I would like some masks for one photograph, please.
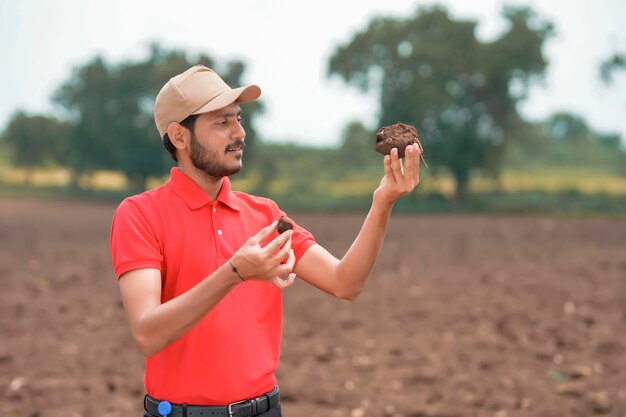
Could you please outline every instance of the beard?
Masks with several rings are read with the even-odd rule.
[[[214,149],[210,150],[200,145],[192,131],[191,138],[191,148],[190,157],[194,167],[209,176],[219,178],[232,175],[237,173],[241,170],[241,166],[233,167],[229,167],[224,164],[219,162],[219,153]]]

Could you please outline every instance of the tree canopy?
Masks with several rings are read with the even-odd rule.
[[[2,141],[10,151],[10,156],[14,166],[24,168],[29,172],[36,168],[56,163],[63,156],[64,144],[72,126],[65,122],[60,121],[53,117],[41,115],[30,115],[19,110],[12,117],[2,136]]]
[[[526,96],[530,83],[544,74],[547,62],[542,50],[545,42],[553,32],[551,24],[538,18],[530,8],[505,7],[503,14],[509,26],[496,40],[485,42],[476,38],[476,21],[453,19],[444,7],[420,7],[413,16],[406,18],[377,17],[371,20],[366,29],[356,33],[350,41],[337,47],[329,62],[329,75],[335,75],[365,91],[373,91],[380,97],[379,125],[386,125],[401,121],[417,126],[430,163],[448,168],[456,180],[456,198],[461,199],[466,192],[472,170],[476,169],[497,172],[509,134],[520,122],[516,104]]]
[[[621,70],[626,70],[626,53],[615,53],[600,64],[600,76],[603,81],[607,84],[611,84],[613,81],[613,76],[616,71]]]
[[[54,93],[53,100],[63,108],[74,124],[65,154],[64,162],[76,176],[102,169],[119,170],[126,175],[133,189],[143,190],[148,177],[163,174],[171,163],[168,154],[164,149],[154,123],[153,109],[156,96],[164,84],[173,76],[196,64],[201,64],[215,69],[226,82],[233,87],[241,84],[245,66],[242,62],[232,61],[221,65],[206,55],[191,57],[181,50],[166,50],[153,44],[146,59],[111,64],[99,57],[75,69],[73,75]],[[254,153],[256,134],[253,124],[254,118],[262,108],[260,103],[254,102],[245,105],[244,127],[247,133],[247,156]]]

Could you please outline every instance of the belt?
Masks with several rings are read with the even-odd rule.
[[[162,416],[164,411],[166,417],[252,417],[269,410],[278,405],[280,397],[278,385],[274,390],[262,396],[253,399],[240,401],[232,403],[226,406],[203,406],[174,404],[158,400],[146,395],[144,399],[144,409],[154,416]],[[171,405],[171,408],[167,405]]]

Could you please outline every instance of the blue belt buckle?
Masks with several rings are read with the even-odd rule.
[[[172,412],[172,404],[167,401],[161,401],[158,405],[158,411],[161,416],[166,417]]]

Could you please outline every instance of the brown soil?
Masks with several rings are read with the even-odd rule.
[[[393,148],[397,148],[399,157],[403,159],[406,147],[412,144],[417,143],[422,151],[422,148],[416,128],[412,126],[398,122],[392,125],[383,127],[378,130],[376,134],[376,151],[384,155],[389,155]]]
[[[283,216],[281,216],[277,224],[277,232],[281,234],[288,230],[293,230],[293,224],[289,221]]]
[[[626,415],[626,220],[583,220],[516,217],[393,215],[382,255],[361,297],[354,303],[336,300],[301,282],[285,290],[284,336],[279,377],[286,416],[354,417],[375,416],[435,417],[470,416],[508,417]],[[0,201],[0,283],[0,417],[141,416],[143,362],[130,337],[108,253],[108,229],[114,206],[83,203]],[[292,218],[313,232],[320,243],[339,256],[345,252],[359,229],[363,216],[297,216]]]

